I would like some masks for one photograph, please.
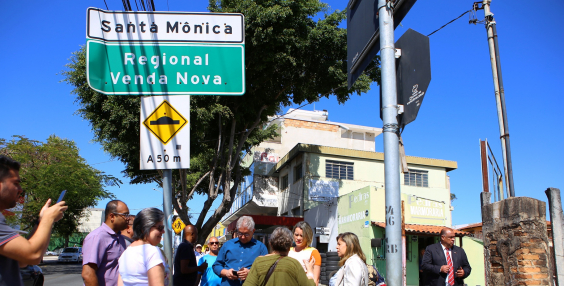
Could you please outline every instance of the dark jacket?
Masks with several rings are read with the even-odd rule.
[[[441,245],[440,242],[428,246],[422,260],[421,269],[427,274],[426,277],[427,281],[422,285],[437,286],[444,286],[447,275],[447,273],[441,273],[440,270],[441,266],[447,265],[447,260]],[[455,246],[454,245],[451,252],[455,278],[455,286],[464,286],[463,279],[469,276],[471,272],[471,268],[468,262],[465,252],[462,248]],[[461,266],[464,271],[464,277],[460,278],[456,278],[456,272]]]

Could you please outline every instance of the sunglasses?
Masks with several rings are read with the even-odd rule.
[[[209,242],[210,245],[217,245],[220,243],[218,242]]]
[[[164,231],[165,227],[164,225],[160,225],[158,226],[154,226],[157,230],[161,232]]]

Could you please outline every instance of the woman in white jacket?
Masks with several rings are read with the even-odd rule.
[[[340,258],[339,266],[342,266],[334,276],[330,278],[329,286],[368,286],[368,270],[366,264],[366,258],[360,246],[358,238],[354,233],[348,232],[337,235],[337,253]]]

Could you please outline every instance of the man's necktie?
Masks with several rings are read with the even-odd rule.
[[[448,275],[448,284],[450,285],[454,285],[454,270],[453,265],[450,254],[450,249],[447,249],[447,253],[446,258],[447,256],[447,262],[450,269]]]

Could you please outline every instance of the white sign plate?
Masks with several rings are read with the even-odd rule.
[[[141,98],[140,127],[140,170],[168,169],[188,169],[190,166],[190,96],[185,95],[181,96],[154,96]]]
[[[244,44],[244,15],[237,13],[201,13],[179,12],[156,12],[134,11],[108,11],[95,8],[87,8],[87,38],[107,41],[134,42],[155,42],[159,41],[174,42],[190,42],[237,43]]]
[[[326,234],[330,234],[330,228],[326,227],[316,227],[316,234],[320,234],[324,235]]]

